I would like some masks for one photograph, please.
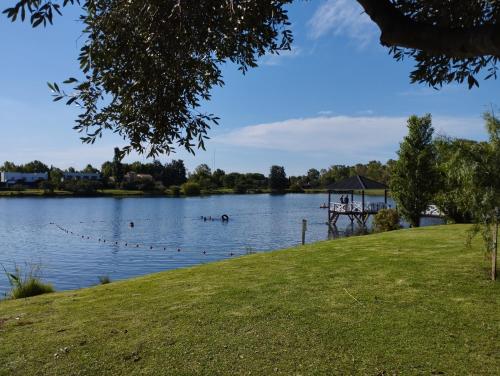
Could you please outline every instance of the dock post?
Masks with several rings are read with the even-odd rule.
[[[304,219],[302,221],[302,245],[305,245],[305,234],[307,230],[307,221],[308,220]]]

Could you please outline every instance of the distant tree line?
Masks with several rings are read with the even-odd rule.
[[[49,172],[49,181],[41,183],[44,188],[61,189],[76,191],[81,186],[88,188],[92,185],[95,189],[108,188],[151,191],[171,188],[175,191],[182,192],[182,186],[186,183],[190,184],[192,193],[221,191],[239,193],[248,193],[271,192],[279,193],[290,192],[301,192],[305,190],[322,190],[335,181],[359,174],[388,184],[390,176],[390,170],[395,161],[390,160],[385,164],[378,161],[372,161],[366,164],[346,165],[333,165],[327,169],[309,169],[305,175],[287,176],[284,166],[271,165],[268,175],[255,172],[246,173],[228,172],[221,169],[212,170],[207,164],[201,164],[189,173],[182,160],[173,160],[165,164],[157,160],[146,163],[137,161],[129,164],[121,162],[121,156],[118,149],[112,161],[105,161],[99,169],[89,164],[80,172],[93,173],[97,172],[101,174],[101,182],[63,181],[63,172],[78,172],[73,167],[63,170],[54,166],[49,166],[39,161],[35,161],[22,165],[7,161],[0,167],[0,171],[31,172]],[[137,179],[128,178],[131,172],[137,175]]]

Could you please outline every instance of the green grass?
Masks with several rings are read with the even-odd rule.
[[[71,196],[72,192],[60,190],[56,190],[52,193],[48,193],[41,189],[26,189],[21,191],[13,190],[0,190],[0,197],[26,197],[49,196]]]
[[[191,268],[161,273],[81,290],[58,293],[17,301],[0,302],[0,375],[186,375],[191,374],[314,375],[429,375],[433,374],[476,375],[500,375],[500,284],[488,281],[488,263],[477,241],[470,250],[464,244],[467,227],[457,225],[405,230],[320,243],[276,252],[256,254]]]
[[[102,189],[104,190],[99,190],[98,192],[106,196],[140,196],[145,195],[145,192],[140,190],[134,190],[114,189]]]

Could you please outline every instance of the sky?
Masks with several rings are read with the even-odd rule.
[[[259,67],[243,75],[232,65],[223,66],[225,87],[213,89],[212,101],[203,104],[203,110],[221,117],[220,125],[212,129],[206,151],[199,151],[193,156],[181,150],[168,156],[159,156],[159,160],[183,159],[190,171],[202,163],[228,171],[268,173],[270,165],[283,165],[289,175],[304,174],[310,168],[326,168],[335,164],[351,164],[395,158],[400,142],[406,133],[406,120],[410,115],[431,113],[436,134],[482,140],[486,138],[481,114],[497,104],[497,81],[480,81],[480,88],[472,89],[455,84],[436,90],[423,85],[411,84],[408,77],[413,65],[411,61],[396,62],[379,43],[379,31],[354,0],[315,0],[297,2],[289,7],[295,41],[291,51],[261,58]],[[67,8],[51,27],[32,29],[28,24],[13,23],[0,15],[0,35],[4,36],[0,45],[0,163],[7,160],[22,164],[35,159],[63,168],[71,167],[82,168],[90,163],[97,167],[113,157],[113,147],[127,144],[114,134],[107,134],[93,145],[81,144],[78,134],[72,129],[78,110],[52,101],[46,82],[61,82],[71,76],[79,77],[77,58],[82,40],[77,8]],[[133,154],[126,158],[126,163],[136,160],[148,162],[144,156]]]

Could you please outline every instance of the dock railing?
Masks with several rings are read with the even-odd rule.
[[[363,206],[362,202],[355,201],[348,204],[336,203],[332,203],[330,209],[332,212],[343,213],[363,213]],[[364,211],[365,212],[375,213],[382,209],[385,209],[389,206],[383,202],[365,202]]]

